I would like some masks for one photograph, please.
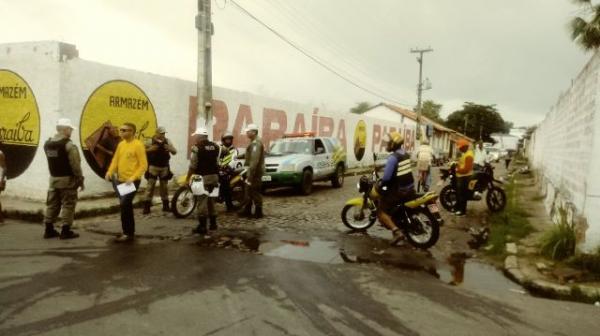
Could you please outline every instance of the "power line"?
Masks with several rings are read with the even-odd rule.
[[[378,97],[385,100],[392,102],[396,104],[404,106],[408,106],[408,105],[380,94],[374,91],[359,84],[340,73],[335,69],[327,64],[323,61],[312,55],[301,47],[288,39],[280,33],[270,26],[262,21],[236,2],[235,0],[230,0],[232,4],[236,6],[240,11],[248,16],[263,26],[286,43],[304,55],[318,64],[338,77],[342,79],[352,85],[368,93]]]

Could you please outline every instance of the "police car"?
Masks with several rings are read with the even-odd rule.
[[[287,134],[281,139],[274,141],[266,155],[265,161],[266,171],[262,179],[264,188],[280,186],[293,186],[304,195],[312,193],[312,185],[314,181],[331,181],[333,187],[340,188],[343,184],[345,171],[347,167],[346,152],[337,139],[329,137],[315,137],[314,132],[304,132],[306,133]]]

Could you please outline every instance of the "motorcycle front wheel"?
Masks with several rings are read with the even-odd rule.
[[[358,205],[345,205],[342,210],[341,216],[344,224],[346,226],[352,230],[358,231],[362,231],[366,230],[372,226],[376,221],[376,217],[372,214],[370,209],[362,209],[362,206]]]
[[[244,182],[240,180],[239,182],[232,186],[231,187],[231,195],[232,201],[234,208],[239,208],[243,205],[245,194],[245,184]]]
[[[176,218],[185,218],[192,214],[196,206],[196,198],[193,194],[190,188],[186,186],[181,186],[175,193],[171,201],[171,208],[172,212]]]
[[[457,192],[451,185],[447,185],[441,189],[439,198],[440,202],[444,208],[446,210],[450,212],[454,212],[457,204]]]
[[[436,244],[439,238],[439,230],[440,228],[438,222],[435,218],[429,211],[427,208],[422,207],[414,210],[409,216],[410,216],[411,223],[403,226],[404,230],[403,231],[410,244],[421,249],[427,249]]]
[[[489,210],[493,212],[497,212],[501,211],[505,208],[506,204],[506,195],[503,189],[495,186],[488,190],[486,197],[486,203]]]

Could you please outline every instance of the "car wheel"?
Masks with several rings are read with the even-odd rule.
[[[301,183],[299,186],[300,191],[303,195],[307,195],[311,194],[312,190],[313,174],[311,170],[306,168],[303,172],[302,176]]]
[[[340,188],[343,186],[344,180],[344,168],[341,164],[337,166],[334,176],[332,178],[331,183],[332,181],[332,186],[336,188]]]

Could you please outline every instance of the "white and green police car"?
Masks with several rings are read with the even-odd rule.
[[[302,194],[309,195],[312,191],[312,185],[314,181],[331,181],[333,187],[339,188],[343,186],[344,175],[347,165],[345,151],[337,139],[329,137],[315,137],[312,132],[297,134],[290,134],[272,143],[265,159],[266,172],[262,179],[264,188],[283,186],[295,186]]]

